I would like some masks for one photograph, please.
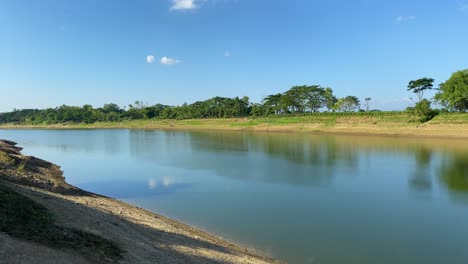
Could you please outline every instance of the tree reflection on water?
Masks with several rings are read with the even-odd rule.
[[[440,167],[439,172],[440,177],[443,183],[451,190],[462,192],[468,192],[468,153],[464,153],[462,154],[453,154],[444,158]]]

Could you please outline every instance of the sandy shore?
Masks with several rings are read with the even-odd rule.
[[[259,263],[279,263],[274,260],[260,255],[253,251],[226,241],[178,222],[117,200],[84,191],[67,184],[61,175],[57,174],[58,167],[52,164],[33,157],[26,157],[19,153],[20,148],[13,147],[12,142],[0,141],[0,152],[4,156],[0,161],[0,183],[44,206],[57,216],[57,224],[64,227],[71,227],[91,233],[112,241],[123,250],[122,258],[116,263]],[[0,263],[99,263],[72,249],[60,250],[40,243],[19,239],[4,233],[0,232]],[[9,162],[9,158],[16,160],[16,164],[27,164],[22,169],[14,168],[15,162]]]
[[[332,119],[316,120],[306,117],[299,117],[295,120],[276,118],[278,119],[260,120],[243,118],[221,119],[185,120],[137,120],[121,122],[105,122],[89,124],[63,124],[41,125],[26,125],[8,124],[0,125],[0,129],[150,129],[173,130],[203,130],[226,131],[271,132],[317,133],[338,134],[361,135],[415,137],[461,138],[462,139],[468,139],[468,122],[461,118],[458,120],[452,120],[442,117],[423,124],[407,122],[404,118],[400,120],[396,120],[374,117],[347,117]]]

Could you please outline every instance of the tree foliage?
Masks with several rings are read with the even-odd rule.
[[[368,97],[366,98],[365,99],[366,110],[368,113],[369,109],[369,102],[373,99],[370,97]]]
[[[335,111],[335,106],[338,101],[337,97],[335,95],[334,97],[333,91],[330,87],[326,88],[324,92],[325,102],[325,107],[330,111]]]
[[[433,89],[433,85],[434,79],[430,78],[420,78],[422,79],[414,80],[410,81],[407,87],[408,87],[407,91],[413,91],[418,97],[418,101],[422,101],[422,100],[424,97],[424,93],[426,90]]]
[[[443,106],[450,110],[455,111],[466,112],[468,109],[468,68],[467,70],[459,71],[455,72],[448,80],[440,85],[438,93],[433,98]]]
[[[423,100],[417,103],[416,104],[414,108],[414,112],[419,119],[420,122],[426,122],[430,120],[436,116],[439,113],[431,108],[431,103],[429,100],[425,99],[423,99]]]
[[[98,108],[94,108],[90,105],[78,106],[71,106],[63,105],[59,107],[40,110],[31,109],[25,110],[16,110],[12,112],[0,114],[0,123],[54,124],[59,123],[83,123],[106,122],[118,122],[124,120],[147,119],[155,118],[166,119],[224,118],[231,118],[252,116],[257,117],[284,114],[299,114],[315,112],[327,109],[331,111],[337,110],[345,112],[358,110],[359,104],[357,97],[351,96],[338,100],[331,88],[325,88],[318,85],[303,85],[293,87],[283,93],[279,93],[267,96],[261,103],[251,104],[248,97],[238,98],[216,97],[206,100],[178,106],[170,106],[161,104],[149,105],[140,100],[128,105],[128,108],[121,108],[116,104],[110,103]]]
[[[339,99],[335,106],[335,109],[340,112],[352,112],[358,110],[359,110],[360,105],[360,101],[357,97],[353,96],[347,96],[347,97]]]

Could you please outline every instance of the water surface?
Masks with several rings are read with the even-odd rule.
[[[256,248],[290,263],[457,263],[464,264],[468,262],[468,141],[408,138],[340,136],[227,132],[201,132],[126,130],[0,130],[0,138],[12,139],[25,148],[24,153],[42,158],[61,165],[68,182],[84,189],[120,199],[179,220],[227,239]]]

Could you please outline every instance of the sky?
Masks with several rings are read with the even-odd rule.
[[[0,0],[0,113],[15,109],[56,107],[63,104],[80,106],[87,104],[98,106],[112,102],[122,106],[141,100],[148,104],[160,103],[174,105],[204,100],[215,96],[236,97],[248,96],[252,102],[260,102],[265,96],[285,91],[295,85],[319,85],[332,88],[338,97],[354,95],[363,101],[365,97],[372,97],[371,108],[385,110],[401,110],[414,103],[407,98],[416,96],[405,90],[409,81],[423,77],[435,78],[437,84],[446,81],[454,71],[468,68],[468,0],[202,0],[5,0]]]

